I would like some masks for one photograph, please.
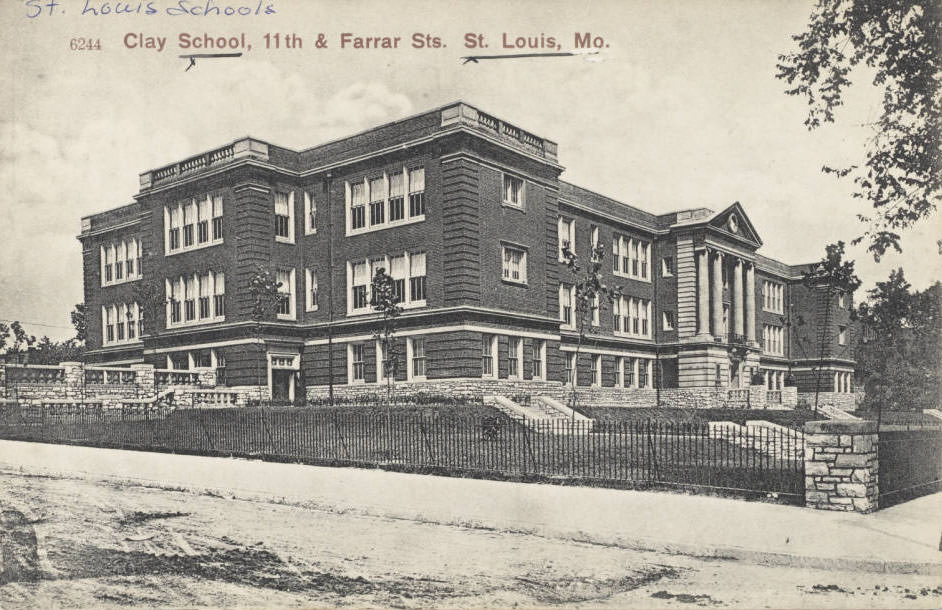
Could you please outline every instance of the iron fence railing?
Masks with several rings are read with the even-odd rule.
[[[639,421],[608,422],[597,427],[593,421],[511,419],[502,415],[482,417],[389,412],[382,410],[352,412],[339,408],[247,408],[181,409],[141,408],[112,410],[96,405],[90,408],[22,408],[0,405],[0,438],[215,455],[231,455],[317,463],[334,462],[412,469],[431,469],[442,474],[469,473],[515,477],[559,478],[631,486],[642,484],[702,487],[779,495],[797,502],[803,501],[804,485],[802,451],[783,451],[779,448],[802,446],[802,433],[787,429],[722,429],[695,422]]]

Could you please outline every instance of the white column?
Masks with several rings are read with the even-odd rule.
[[[723,335],[723,291],[722,268],[722,253],[716,252],[713,259],[712,288],[712,314],[713,318],[712,325],[712,332],[714,336]]]
[[[756,339],[755,302],[755,288],[754,265],[748,262],[746,265],[745,290],[745,302],[744,306],[745,320],[745,330],[746,338],[749,343],[754,343]]]
[[[744,300],[743,289],[743,264],[741,259],[737,258],[735,261],[733,271],[733,293],[734,297],[733,318],[734,334],[740,336],[744,335],[744,327],[743,304]]]
[[[702,335],[709,335],[709,280],[708,251],[705,249],[697,252],[698,288],[698,317],[697,334]]]

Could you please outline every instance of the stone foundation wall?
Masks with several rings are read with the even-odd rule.
[[[808,422],[804,426],[805,444],[805,490],[806,506],[819,509],[868,513],[878,509],[878,438],[875,422],[859,420],[831,420]]]

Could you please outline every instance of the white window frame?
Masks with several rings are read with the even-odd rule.
[[[208,271],[165,279],[165,325],[166,329],[194,326],[225,321],[225,310],[221,313],[217,309],[216,296],[222,296],[225,300],[225,273]],[[192,320],[186,320],[185,303],[191,295],[188,291],[189,282],[192,282],[192,296],[194,303],[194,316]],[[208,316],[200,316],[200,298],[205,296],[209,298]],[[180,319],[177,323],[172,321],[172,312],[173,306],[172,299],[180,303]]]
[[[566,352],[566,360],[567,368],[564,369],[564,373],[568,369],[569,373],[566,377],[565,384],[568,385],[575,383],[578,387],[578,361],[574,352]]]
[[[362,342],[352,342],[347,344],[347,368],[348,384],[353,385],[366,383],[366,362],[365,353],[367,344]],[[363,376],[359,379],[355,378],[355,362],[362,362],[363,366]],[[363,351],[361,361],[354,361],[354,351],[356,347],[360,347]]]
[[[502,172],[501,185],[501,204],[504,206],[522,210],[527,208],[525,207],[527,186],[526,180],[520,176],[512,174],[506,172]],[[518,201],[514,201],[507,197],[508,190],[507,185],[508,180],[514,181],[518,181],[520,185],[518,197]]]
[[[276,273],[276,279],[279,272],[288,274],[288,289],[284,290],[279,286],[279,292],[283,294],[288,294],[289,314],[278,313],[276,317],[280,320],[296,320],[297,316],[296,299],[296,272],[294,267],[287,269],[279,269]]]
[[[540,374],[538,375],[533,374],[533,368],[531,364],[531,379],[538,381],[546,381],[546,341],[541,339],[532,339],[531,348],[532,355],[537,356],[532,360],[540,362]]]
[[[591,316],[591,326],[597,329],[600,325],[600,315],[601,303],[599,295],[595,295],[593,298]]]
[[[501,278],[503,282],[520,285],[528,285],[528,275],[527,271],[528,263],[528,251],[526,247],[515,244],[501,242]],[[513,268],[508,266],[508,251],[520,253],[521,257],[517,264],[518,266],[518,272],[521,277],[517,280],[509,276],[513,273]]]
[[[558,249],[558,258],[559,262],[567,262],[563,253],[564,247],[568,244],[570,251],[574,253],[576,249],[575,232],[575,219],[561,216],[558,216],[557,223]]]
[[[427,380],[428,362],[427,345],[425,342],[425,337],[407,337],[406,342],[407,381],[423,381]],[[415,341],[422,341],[423,348],[424,372],[422,375],[415,375],[414,370],[414,351]]]
[[[213,228],[215,219],[224,217],[223,207],[224,201],[222,195],[209,193],[204,196],[192,198],[164,206],[164,256],[171,256],[190,251],[216,246],[225,242],[221,233],[217,239]],[[186,209],[186,214],[193,214],[193,244],[189,246],[184,246],[184,215]],[[179,223],[175,228],[179,228],[179,247],[171,251],[170,244],[171,220],[176,210]],[[204,242],[199,242],[198,235],[198,224],[205,219],[208,223],[208,239]],[[201,212],[200,202],[205,200],[209,204]],[[207,217],[203,219],[203,213],[208,213]],[[216,214],[217,208],[220,213]]]
[[[620,303],[618,308],[623,321],[622,329],[613,329],[613,335],[647,339],[652,339],[654,328],[652,312],[653,305],[650,299],[623,295],[617,299]],[[635,320],[637,320],[638,332],[634,332]],[[628,324],[629,331],[624,331],[624,323]],[[647,325],[647,332],[643,331]]]
[[[524,378],[523,363],[523,341],[522,337],[514,336],[508,336],[507,350],[508,358],[508,380],[521,380]],[[511,368],[510,364],[513,359],[516,363],[516,372],[511,374]]]
[[[847,326],[838,326],[838,345],[843,346],[847,346]]]
[[[614,275],[645,282],[651,282],[653,273],[651,266],[651,241],[622,235],[616,233],[613,237],[613,256],[621,255],[620,263],[617,270],[612,267]],[[628,267],[628,271],[624,271],[626,262]],[[639,272],[633,272],[636,265]]]
[[[780,314],[784,314],[784,285],[774,281],[763,279],[762,285],[763,301],[763,311]]]
[[[141,306],[135,301],[130,302],[114,303],[101,306],[102,346],[122,345],[138,343],[142,342],[139,324],[141,317]],[[107,329],[109,319],[111,320],[112,332],[112,339],[108,340]],[[133,326],[135,336],[130,339],[128,331],[129,325]],[[123,339],[118,339],[118,326],[122,328]]]
[[[498,375],[499,351],[497,335],[491,334],[482,334],[481,347],[481,355],[482,361],[481,370],[483,379],[496,379]],[[491,365],[491,370],[489,373],[485,372],[483,362],[485,347],[485,341],[487,344],[487,350]]]
[[[305,284],[306,306],[305,311],[310,312],[317,311],[319,306],[318,301],[319,296],[317,278],[316,272],[310,268],[306,268]]]
[[[574,330],[576,326],[575,293],[575,286],[562,283],[559,284],[559,306],[560,326],[564,329]],[[565,306],[564,297],[568,298],[568,302],[570,311],[570,322],[566,323],[564,315],[564,308]]]
[[[313,195],[310,191],[306,191],[303,193],[304,199],[305,235],[317,234],[316,220],[317,208],[317,203]]]
[[[592,354],[592,361],[593,377],[591,385],[593,387],[602,387],[602,356],[599,354]]]
[[[377,313],[369,304],[372,294],[373,267],[383,266],[389,274],[393,274],[390,266],[391,260],[396,257],[404,257],[405,271],[406,275],[402,278],[393,278],[404,280],[403,300],[399,304],[402,309],[408,309],[419,308],[427,306],[428,290],[428,253],[425,251],[407,252],[397,252],[379,257],[368,257],[347,261],[346,269],[347,279],[347,316],[356,316]],[[353,308],[354,272],[355,266],[362,263],[366,265],[366,305],[361,308]],[[425,298],[412,300],[411,279],[425,277]],[[420,260],[424,257],[424,275],[412,275],[418,267],[414,263]]]
[[[346,235],[355,235],[392,228],[425,221],[428,203],[424,165],[404,165],[399,168],[387,170],[378,175],[374,171],[358,179],[345,181],[345,221]],[[403,218],[395,221],[390,220],[390,176],[394,174],[402,174]],[[383,207],[383,223],[371,223],[370,205],[372,198],[370,194],[370,181],[382,178],[384,189],[382,201]],[[354,184],[362,185],[364,192],[365,223],[363,227],[354,229],[352,225],[352,193]],[[411,215],[411,197],[419,194],[423,197],[422,214]],[[417,178],[421,174],[421,181]]]
[[[273,216],[277,216],[277,197],[282,194],[287,195],[288,227],[288,236],[282,236],[275,233],[274,238],[276,242],[291,244],[295,244],[295,192],[293,189],[284,191],[276,189],[273,194],[272,204]]]
[[[107,286],[116,285],[136,281],[142,278],[141,265],[141,257],[142,251],[141,242],[137,237],[133,237],[106,244],[100,244],[100,286]],[[127,274],[127,263],[130,259],[134,261],[134,274]],[[105,269],[110,262],[111,268],[111,280],[107,280]],[[117,266],[119,262],[122,266],[123,270],[121,279],[117,278]]]

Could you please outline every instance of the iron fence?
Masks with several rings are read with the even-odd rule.
[[[879,480],[879,506],[882,508],[903,502],[916,497],[942,490],[942,428],[900,430],[887,430],[881,427],[878,443]]]
[[[800,504],[804,498],[803,436],[789,429],[723,429],[696,422],[644,421],[606,422],[604,426],[588,421],[512,419],[503,415],[468,417],[446,414],[346,411],[342,408],[141,409],[130,410],[21,408],[7,405],[0,410],[0,438],[213,455],[228,455],[313,463],[345,463],[449,474],[559,480],[616,486],[663,485],[777,495]]]

